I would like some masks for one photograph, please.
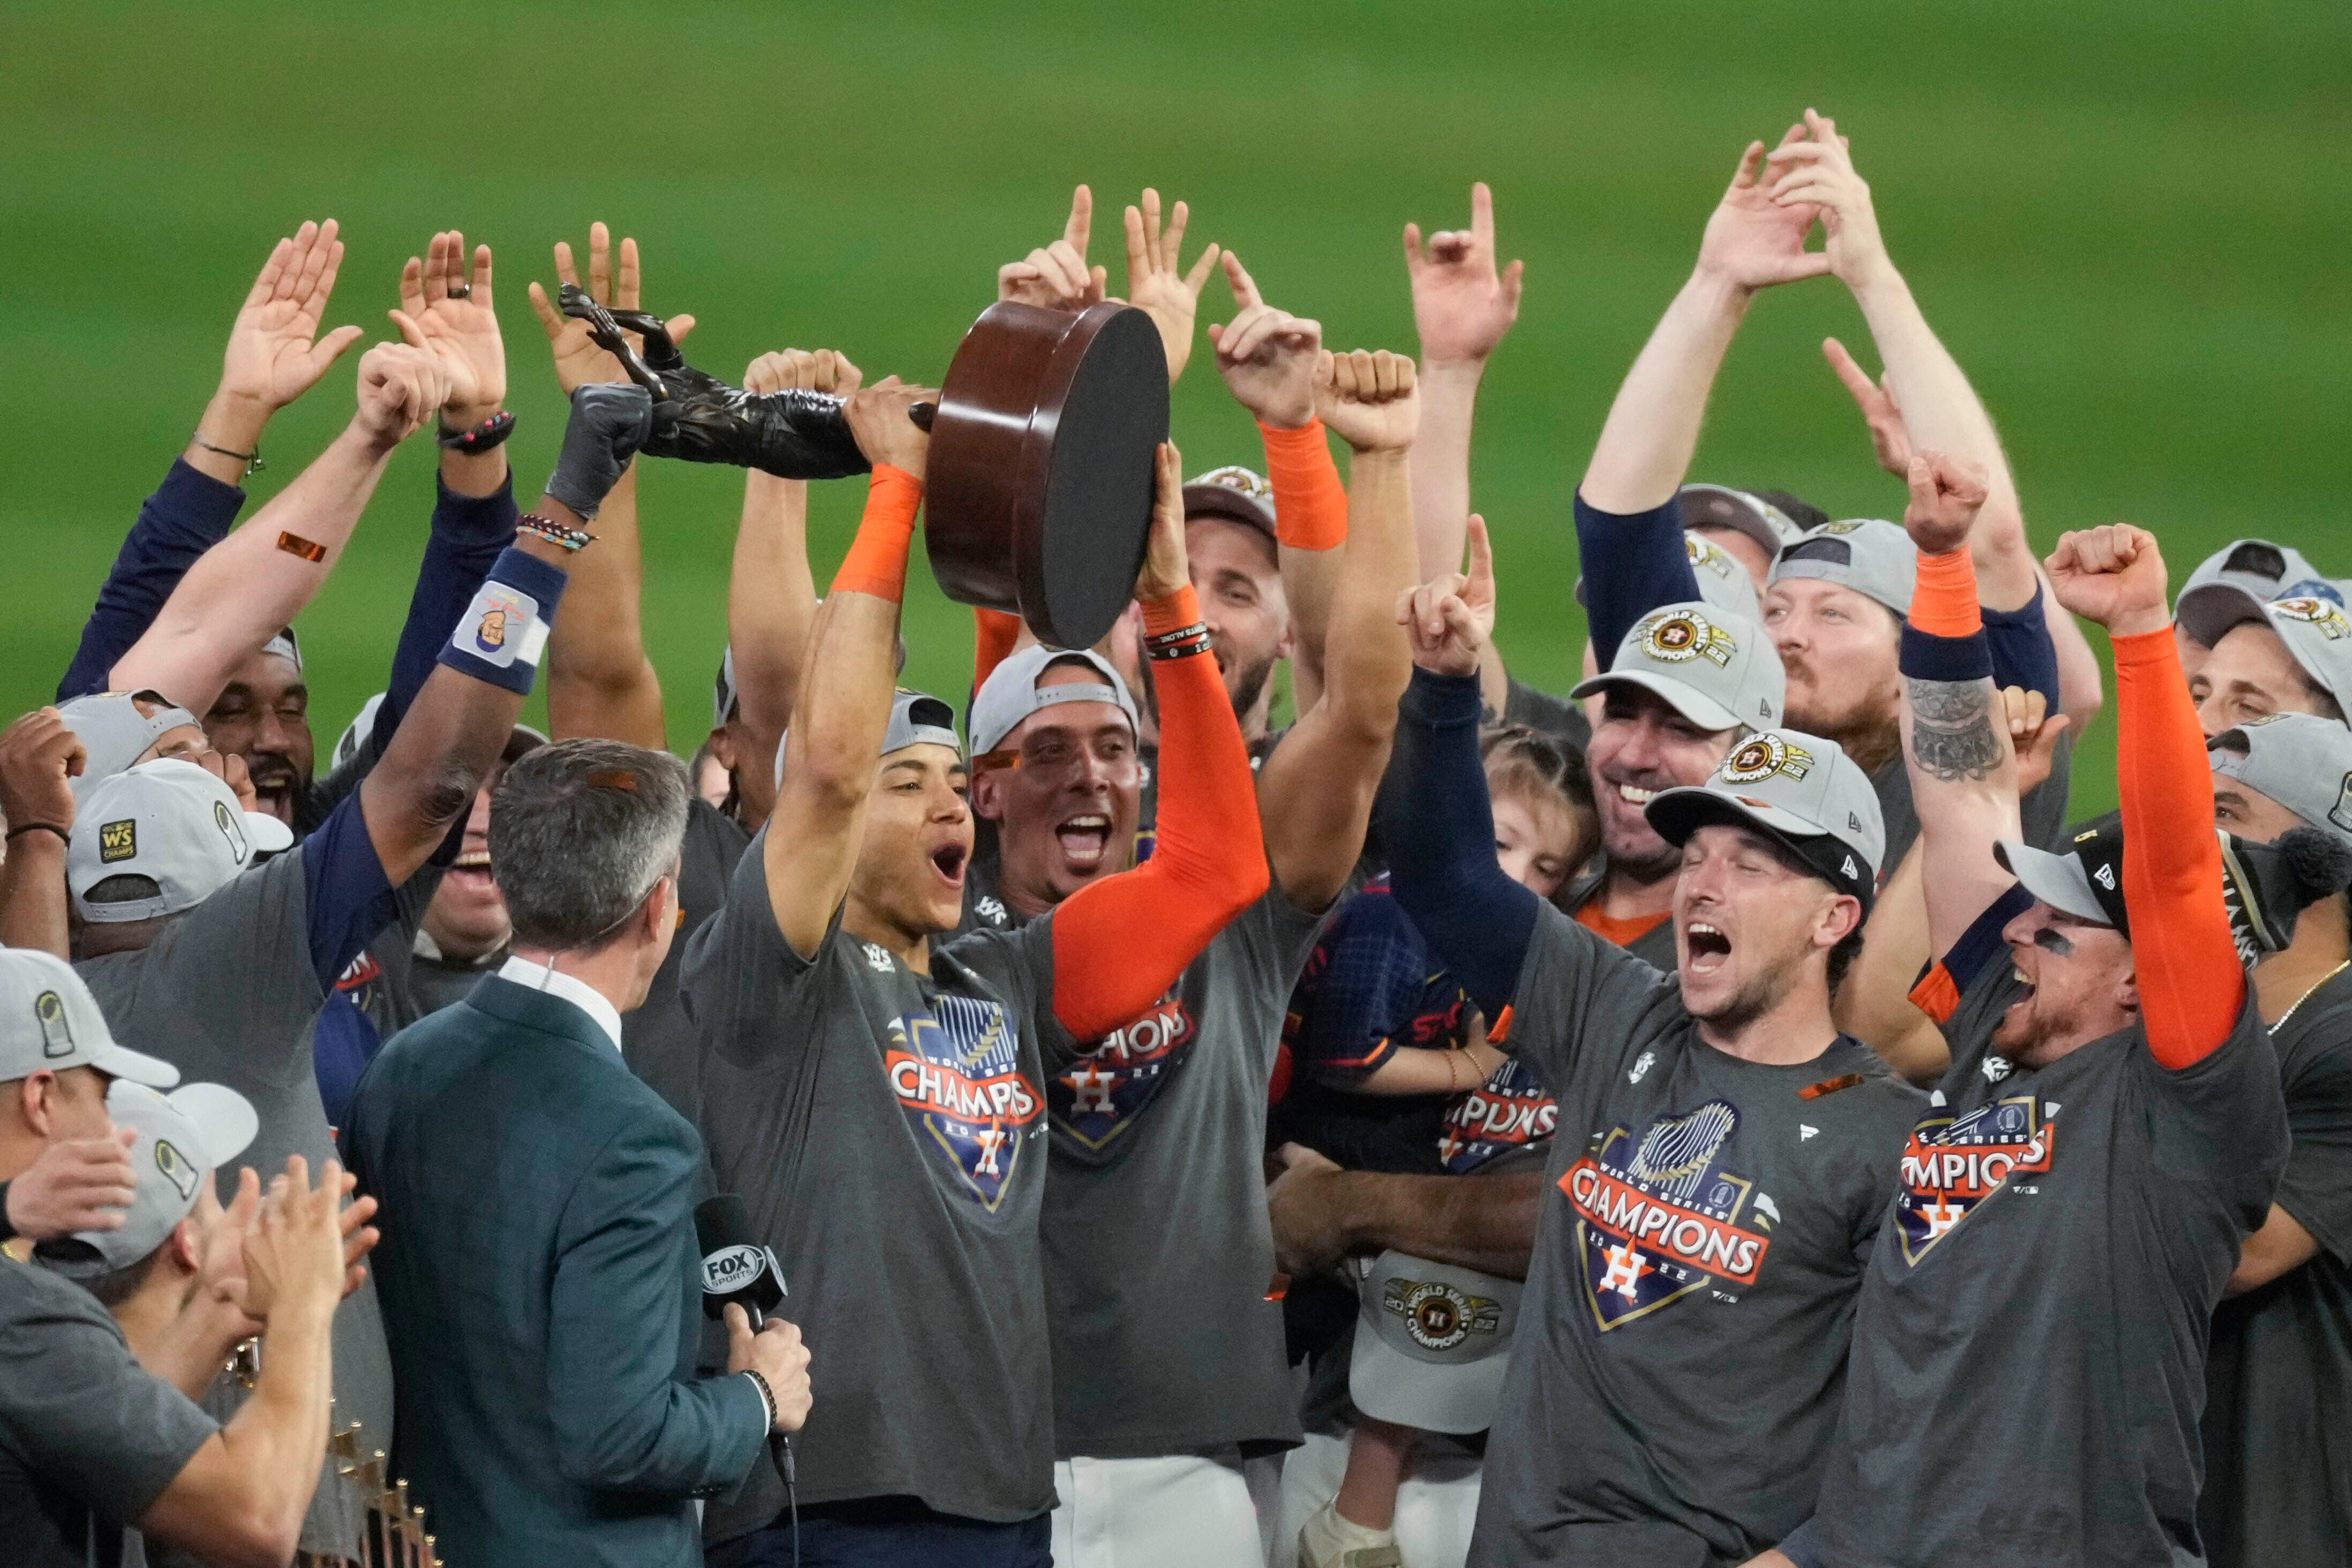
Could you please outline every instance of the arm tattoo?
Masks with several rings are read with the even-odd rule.
[[[1980,781],[1990,775],[2002,762],[2002,748],[1991,717],[1994,692],[1990,681],[1942,682],[1912,679],[1906,684],[1914,718],[1912,752],[1916,761],[1941,782]]]

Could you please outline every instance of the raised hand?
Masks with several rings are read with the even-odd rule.
[[[856,390],[845,401],[845,414],[860,452],[875,466],[890,465],[919,479],[925,476],[929,433],[915,424],[910,413],[918,403],[936,402],[939,395],[935,390],[904,384],[893,374],[872,387]]]
[[[1874,383],[1838,339],[1825,338],[1822,345],[1825,358],[1854,400],[1867,425],[1878,461],[1883,469],[1899,478],[1906,477],[1910,468],[1911,449],[1909,435],[1888,377]]]
[[[1903,523],[1916,550],[1923,555],[1942,555],[1966,548],[1972,525],[1989,493],[1983,467],[1969,460],[1936,452],[1922,452],[1911,456],[1906,476],[1910,494]]]
[[[75,819],[75,800],[69,780],[81,774],[87,760],[87,749],[54,707],[44,707],[23,715],[0,734],[0,815],[11,831],[45,826],[69,834]]]
[[[1238,309],[1233,322],[1207,327],[1220,374],[1235,398],[1265,426],[1300,429],[1316,416],[1316,379],[1322,356],[1320,323],[1267,306],[1237,256],[1227,251],[1223,258],[1225,275]]]
[[[447,383],[444,409],[445,424],[453,430],[469,430],[500,410],[506,397],[507,374],[501,336],[493,306],[491,249],[484,244],[472,252],[470,272],[462,232],[436,233],[425,258],[409,258],[400,279],[401,308],[388,313],[406,343],[430,351],[440,364]]]
[[[790,349],[761,354],[746,369],[744,389],[758,395],[787,390],[811,390],[845,396],[860,388],[864,373],[844,354],[833,350],[807,351]]]
[[[446,400],[447,379],[440,362],[427,349],[404,344],[381,343],[370,349],[360,363],[356,424],[371,440],[386,448],[398,445],[433,418]]]
[[[1459,677],[1476,674],[1496,620],[1496,594],[1490,542],[1483,518],[1474,513],[1467,522],[1468,572],[1447,574],[1398,595],[1395,621],[1407,628],[1415,665],[1436,673]]]
[[[1419,226],[1407,222],[1403,231],[1404,250],[1423,358],[1427,363],[1481,362],[1487,358],[1516,321],[1520,303],[1523,263],[1516,259],[1497,273],[1492,196],[1488,186],[1481,181],[1472,186],[1472,217],[1469,230],[1433,233],[1424,247]]]
[[[6,1184],[5,1218],[15,1234],[37,1241],[54,1239],[85,1231],[119,1230],[135,1197],[135,1183],[129,1151],[136,1136],[131,1129],[123,1129],[109,1136],[51,1142],[28,1168]]]
[[[1079,310],[1106,298],[1107,269],[1089,266],[1086,258],[1089,242],[1093,204],[1089,187],[1082,184],[1076,187],[1063,238],[1032,251],[1024,260],[1007,264],[999,270],[999,300],[1013,300],[1049,309]]]
[[[2065,533],[2044,564],[2056,599],[2069,612],[2104,626],[2114,637],[2163,630],[2168,626],[2167,571],[2154,534],[2130,524],[2112,524]]]
[[[1823,275],[1832,269],[1827,254],[1805,251],[1804,242],[1819,215],[1819,209],[1805,202],[1781,202],[1758,179],[1767,156],[1760,140],[1746,148],[1730,185],[1706,225],[1696,266],[1745,291]],[[1804,125],[1794,125],[1784,135],[1782,148],[1801,142],[1808,133]]]
[[[2017,770],[2017,793],[2023,797],[2048,779],[2053,769],[2057,742],[2072,723],[2068,715],[2048,713],[2046,700],[2041,692],[2014,686],[2002,689],[2000,693]]]
[[[593,342],[587,322],[564,317],[538,281],[528,286],[532,307],[548,336],[560,385],[567,396],[581,384],[627,380],[619,361]],[[623,310],[639,310],[641,275],[638,247],[633,237],[624,237],[619,247],[617,274],[609,230],[600,220],[591,226],[587,293],[599,304]],[[560,282],[582,286],[570,243],[559,241],[552,255]],[[667,317],[664,323],[673,342],[682,343],[696,321],[691,314]]]
[[[1357,452],[1402,451],[1411,446],[1418,428],[1415,363],[1411,358],[1386,351],[1358,351],[1346,354],[1321,353],[1315,384],[1316,415]]]
[[[1138,578],[1134,595],[1139,602],[1163,598],[1190,584],[1182,496],[1181,457],[1173,443],[1162,442],[1157,449],[1155,464],[1155,499],[1146,555]]]
[[[1192,353],[1199,295],[1221,253],[1218,244],[1207,245],[1189,271],[1180,271],[1180,247],[1190,217],[1186,203],[1177,200],[1162,231],[1160,199],[1156,190],[1147,188],[1142,195],[1140,210],[1132,205],[1125,210],[1128,264],[1127,302],[1150,314],[1162,338],[1171,385],[1181,376]]]
[[[278,240],[237,315],[225,354],[220,396],[247,403],[265,416],[304,395],[362,334],[359,326],[341,326],[320,337],[318,331],[344,254],[335,219],[320,224],[305,221],[293,237]]]
[[[1788,212],[1819,217],[1827,237],[1822,254],[1830,270],[1851,288],[1860,289],[1891,272],[1891,263],[1879,230],[1868,186],[1854,169],[1846,139],[1837,133],[1834,121],[1807,109],[1804,120],[1805,136],[1788,139],[1767,158],[1772,175],[1768,186],[1773,205]]]
[[[281,1312],[306,1311],[327,1315],[346,1291],[349,1268],[341,1221],[341,1197],[350,1187],[338,1161],[327,1161],[315,1188],[309,1183],[307,1161],[289,1155],[285,1173],[275,1179],[244,1235],[245,1311],[255,1320],[271,1321]],[[372,1214],[373,1199],[360,1200]]]

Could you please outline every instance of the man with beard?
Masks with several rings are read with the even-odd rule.
[[[1705,784],[1661,790],[1646,807],[1653,826],[1683,854],[1673,893],[1678,973],[1664,974],[1551,907],[1500,870],[1477,744],[1480,657],[1495,619],[1494,584],[1482,529],[1473,526],[1471,572],[1434,579],[1400,603],[1417,665],[1399,718],[1395,785],[1381,802],[1395,896],[1492,1026],[1489,1039],[1529,1061],[1559,1104],[1507,1387],[1492,1433],[1470,1562],[1481,1564],[1635,1561],[1691,1565],[1747,1558],[1806,1516],[1828,1446],[1863,1260],[1894,1187],[1899,1131],[1916,1117],[1918,1096],[1831,1021],[1831,998],[1874,896],[1882,837],[1869,784],[1832,742],[1789,730],[1761,729],[1734,748]],[[1344,1236],[1348,1248],[1388,1247],[1453,1262],[1447,1237],[1433,1253],[1372,1226]]]
[[[1348,547],[1328,600],[1330,637],[1318,699],[1261,765],[1256,791],[1272,885],[1145,1010],[1069,1043],[1076,1058],[1045,1084],[1051,1156],[1041,1227],[1055,1394],[1055,1562],[1071,1566],[1262,1563],[1260,1522],[1241,1461],[1295,1445],[1299,1434],[1263,1193],[1267,1087],[1289,994],[1325,913],[1349,886],[1385,758],[1408,658],[1392,612],[1414,569],[1407,459],[1418,416],[1412,362],[1393,354],[1268,355],[1303,400],[1315,443],[1336,431],[1352,448]],[[1025,929],[1087,889],[1131,867],[1142,786],[1133,706],[1119,678],[1098,655],[1030,647],[997,665],[973,702],[974,812],[996,827],[997,864],[970,905],[986,923]],[[1187,486],[1185,540],[1263,551],[1252,529],[1201,519]],[[1247,308],[1217,336],[1221,366],[1255,352]],[[1196,594],[1213,605],[1231,591],[1224,568],[1192,567]]]
[[[1928,919],[1942,961],[1919,993],[1951,1032],[1954,1061],[1902,1152],[1902,1185],[1867,1267],[1840,1432],[1813,1520],[1765,1560],[1768,1564],[2196,1563],[2199,1434],[2207,1326],[2247,1235],[2262,1223],[2289,1145],[2277,1064],[2244,973],[2232,915],[2273,947],[2301,906],[2344,883],[2343,851],[2288,857],[2282,897],[2246,874],[2262,852],[2213,834],[2213,790],[2167,612],[2164,566],[2151,534],[2120,524],[2064,536],[2047,566],[2060,603],[2110,631],[2116,668],[2121,815],[2081,831],[2060,855],[2021,843],[2009,744],[1999,722],[1959,507],[1912,521],[1920,552],[1918,605],[1904,640],[1906,758],[1921,805]]]

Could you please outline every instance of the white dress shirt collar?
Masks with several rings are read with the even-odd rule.
[[[528,988],[562,998],[579,1007],[594,1021],[617,1052],[621,1047],[621,1016],[607,998],[580,979],[519,956],[509,956],[499,971],[499,977]]]

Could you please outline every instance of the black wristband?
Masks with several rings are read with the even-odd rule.
[[[438,445],[445,449],[477,455],[494,449],[505,442],[515,427],[516,416],[511,411],[501,410],[473,427],[460,431],[440,430],[436,437]]]
[[[4,836],[8,840],[24,834],[37,831],[45,831],[53,834],[65,845],[70,847],[70,836],[68,831],[53,824],[43,822],[30,822],[10,827]]]
[[[1205,622],[1198,622],[1164,633],[1145,637],[1142,646],[1148,658],[1158,662],[1188,657],[1210,649],[1213,642]]]

